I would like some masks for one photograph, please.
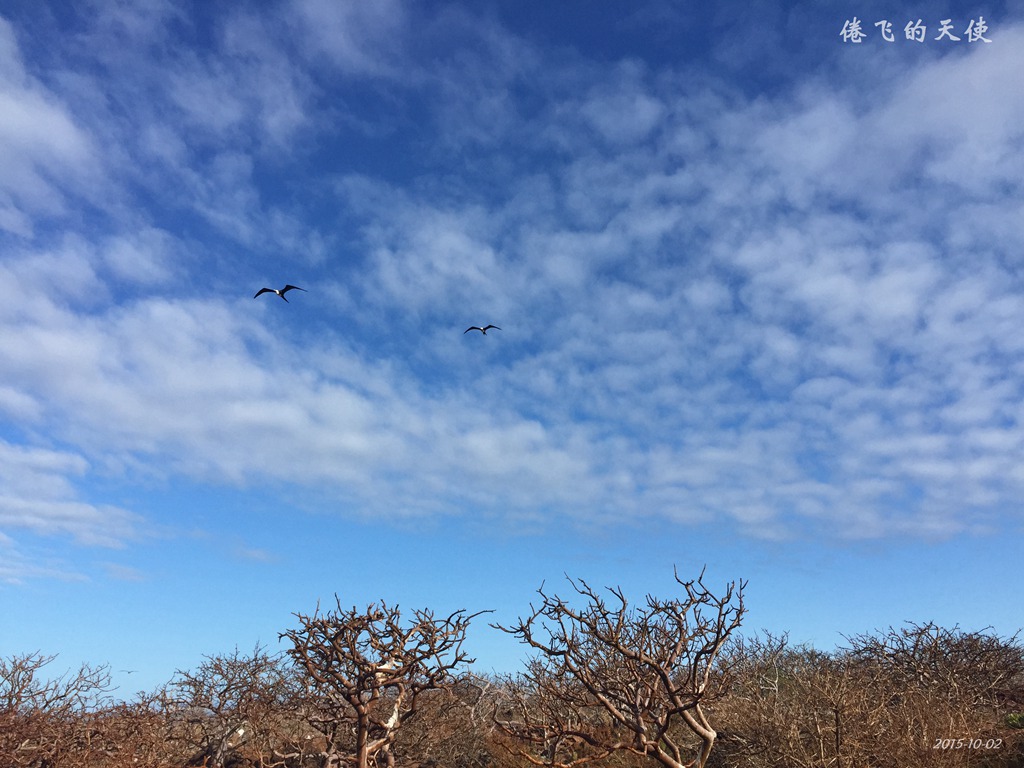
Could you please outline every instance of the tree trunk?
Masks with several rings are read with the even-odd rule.
[[[356,724],[356,768],[369,768],[369,748],[368,738],[369,725],[367,713],[364,711],[358,711],[358,716]]]

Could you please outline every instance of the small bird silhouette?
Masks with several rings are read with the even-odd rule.
[[[305,291],[305,289],[290,284],[281,289],[262,288],[254,295],[254,299],[260,295],[267,292],[275,293],[277,295],[287,302],[288,301],[284,294],[288,291],[294,289]]]
[[[464,334],[469,332],[471,330],[479,330],[482,334],[486,335],[487,329],[495,329],[500,330],[502,329],[494,325],[490,324],[484,327],[476,326],[472,326],[468,328],[464,332]]]

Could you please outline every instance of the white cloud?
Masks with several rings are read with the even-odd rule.
[[[233,131],[240,139],[247,129],[242,124],[248,115],[246,94],[239,92],[239,85],[233,73],[228,71],[219,61],[190,60],[177,70],[169,73],[169,95],[172,103],[184,112],[187,127],[195,127],[212,134],[219,140],[231,136]]]
[[[230,143],[248,149],[251,142],[256,142],[256,151],[290,155],[294,150],[291,145],[310,121],[307,105],[314,92],[310,79],[294,62],[283,34],[283,25],[277,20],[245,13],[236,13],[228,18],[215,49],[207,54],[180,53],[172,61],[168,76],[167,93],[170,103],[183,113],[185,129],[193,140],[199,138],[205,143],[223,145]]]
[[[948,56],[914,71],[899,82],[888,102],[879,108],[871,120],[888,138],[907,166],[907,161],[923,161],[923,173],[937,180],[947,182],[975,194],[987,194],[1006,182],[1019,187],[1021,166],[1020,150],[1024,140],[1024,101],[1015,85],[1014,72],[1020,64],[1020,46],[1024,41],[1024,28],[1019,25],[1002,28],[999,44],[978,44],[967,46],[967,52]],[[925,153],[910,153],[906,149],[922,147]]]
[[[122,49],[136,45],[157,47],[166,40],[166,28],[169,23],[174,22],[185,24],[189,23],[187,15],[178,4],[170,0],[138,0],[132,3],[111,3],[104,0],[86,0],[90,11],[87,15],[103,42],[118,40],[122,41]]]
[[[51,431],[81,447],[104,473],[176,472],[207,482],[246,485],[259,479],[322,486],[330,496],[354,495],[373,507],[419,507],[417,484],[435,476],[463,478],[454,496],[495,499],[494,481],[510,490],[529,477],[533,488],[555,493],[567,475],[585,473],[586,466],[536,424],[495,421],[462,395],[429,398],[411,388],[396,389],[389,376],[342,349],[321,348],[312,365],[296,360],[289,342],[274,339],[253,317],[217,300],[149,298],[86,318],[54,306],[36,311],[40,321],[21,322],[16,333],[5,334],[2,346],[13,387],[7,400],[27,400],[29,391],[37,394]],[[345,374],[340,377],[316,366],[317,361]],[[390,490],[381,486],[384,477],[396,478]],[[52,274],[31,273],[37,280],[54,279]],[[267,305],[245,305],[262,313]],[[57,520],[58,510],[51,508],[48,519]]]
[[[417,93],[453,97],[425,114],[445,131],[439,145],[466,150],[465,164],[501,169],[481,194],[468,181],[428,178],[398,184],[346,172],[333,187],[361,235],[337,254],[304,203],[323,205],[327,183],[287,210],[267,204],[268,149],[321,124],[309,111],[316,78],[285,55],[293,41],[258,17],[237,16],[209,55],[167,60],[169,90],[140,105],[136,124],[115,130],[143,168],[131,179],[156,199],[111,224],[113,232],[24,248],[0,267],[0,351],[5,363],[0,409],[19,429],[50,434],[54,444],[32,449],[7,443],[9,454],[52,488],[30,485],[6,500],[6,524],[95,542],[123,540],[133,530],[130,515],[116,511],[109,528],[75,483],[94,472],[131,480],[183,477],[214,485],[300,487],[330,504],[372,513],[523,515],[540,510],[581,520],[662,516],[682,522],[724,520],[752,535],[776,538],[812,531],[851,536],[955,533],[1020,495],[1022,323],[1011,220],[1021,211],[996,160],[1017,146],[1019,93],[985,74],[1016,61],[1011,50],[916,66],[875,104],[818,80],[789,98],[746,100],[713,79],[653,78],[635,67],[569,66],[531,93],[540,104],[522,111],[512,92],[524,72],[553,62],[514,61],[515,50],[539,54],[507,34],[490,71],[418,62]],[[388,81],[400,53],[376,51],[375,41],[408,35],[408,17],[397,7],[300,3],[300,25],[339,71]],[[934,127],[952,109],[924,99],[950,71],[971,86],[998,128],[981,130],[966,116]],[[273,279],[300,266],[320,279],[299,302],[253,302],[246,279]],[[213,224],[220,238],[194,242],[149,221],[164,204]],[[489,154],[509,134],[524,151],[521,167]],[[156,77],[157,66],[120,85],[138,97]],[[486,338],[460,335],[465,325],[492,321],[504,329]],[[935,194],[916,177],[952,184],[972,199],[968,208],[946,187]],[[269,243],[289,246],[272,261],[247,255]],[[988,143],[993,158],[967,156],[978,140]],[[585,123],[601,140],[579,138]],[[453,115],[482,121],[457,127]],[[955,180],[970,165],[978,178]],[[429,157],[415,171],[431,176]]]
[[[670,115],[688,115],[687,123],[659,127],[667,141],[664,151],[606,159],[580,152],[551,186],[579,192],[578,210],[603,212],[572,227],[511,220],[505,225],[530,230],[523,251],[503,255],[557,285],[563,296],[557,312],[543,312],[542,322],[563,315],[546,353],[532,361],[545,368],[541,377],[522,364],[524,386],[546,399],[532,406],[553,421],[569,417],[561,403],[580,404],[598,432],[643,424],[646,432],[628,439],[617,459],[663,508],[714,509],[765,536],[812,521],[858,537],[916,530],[929,535],[973,528],[979,515],[1015,497],[1012,455],[995,446],[1016,446],[1022,435],[1019,403],[1021,366],[1019,278],[1003,266],[1010,251],[998,228],[974,228],[965,254],[949,250],[940,235],[961,213],[956,197],[932,195],[925,210],[901,210],[893,204],[904,194],[910,207],[922,198],[905,161],[892,168],[893,147],[921,145],[906,132],[930,132],[935,116],[904,114],[898,126],[886,117],[903,94],[867,107],[818,86],[794,104],[730,104],[701,118],[662,95]],[[1020,95],[983,75],[990,61],[968,63],[985,104]],[[640,314],[622,284],[657,275],[656,307]],[[992,223],[1012,220],[1019,205],[1012,196],[993,198],[985,218]],[[1002,425],[986,437],[992,452],[959,439],[966,425]],[[673,338],[643,352],[655,335],[618,331],[623,325],[650,328],[652,322],[671,328]],[[972,142],[973,128],[942,127],[950,146]],[[671,183],[665,169],[684,146],[682,184]],[[752,436],[760,424],[761,442],[736,442],[728,438],[734,428]],[[991,140],[1016,142],[1011,120]],[[869,224],[862,214],[885,205],[891,209]],[[659,247],[663,236],[679,239],[676,254]],[[647,227],[652,209],[664,211],[664,224]],[[715,99],[683,92],[675,99],[707,103]],[[701,231],[710,231],[711,255],[702,246]],[[702,129],[715,136],[717,150],[699,136]],[[596,466],[605,445],[589,445]],[[979,179],[968,190],[990,189]],[[624,510],[636,499],[618,499]],[[701,387],[712,376],[719,386]]]
[[[29,394],[11,387],[1,386],[0,391],[0,413],[6,414],[11,420],[21,423],[30,423],[39,417],[42,412],[42,405],[38,400]]]
[[[68,208],[66,189],[81,189],[82,185],[95,182],[99,174],[99,164],[93,142],[60,101],[25,70],[13,29],[8,21],[0,17],[0,159],[0,227],[19,236],[29,237],[34,229],[32,222],[35,217],[63,214]]]
[[[307,40],[310,48],[336,65],[342,72],[360,75],[398,74],[396,63],[404,58],[403,52],[409,45],[408,17],[405,5],[397,0],[387,0],[371,4],[350,0],[331,2],[327,0],[292,0],[290,15],[294,15],[302,24],[300,37]]]
[[[0,484],[4,489],[0,494],[0,526],[7,530],[24,529],[40,535],[70,535],[80,543],[88,545],[119,546],[135,535],[137,519],[127,511],[108,505],[94,505],[80,500],[71,478],[83,476],[89,468],[85,459],[77,454],[16,445],[0,440]]]
[[[6,20],[0,32],[1,64],[8,70],[0,96],[6,107],[0,117],[0,146],[7,146],[5,172],[0,179],[0,225],[27,238],[44,215],[61,221],[66,228],[81,228],[88,213],[115,229],[151,231],[166,223],[164,216],[198,215],[233,239],[267,248],[300,245],[293,232],[311,229],[294,222],[295,214],[266,203],[252,176],[256,162],[280,169],[291,157],[308,155],[309,105],[316,88],[293,54],[292,26],[269,13],[263,17],[238,11],[212,29],[212,48],[182,46],[176,36],[201,24],[174,4],[159,1],[136,7],[98,3],[66,45],[53,52],[37,79],[26,74],[17,42]],[[90,204],[88,209],[70,205],[71,194]],[[137,207],[139,192],[150,199],[150,206]],[[275,222],[268,239],[265,221]],[[316,234],[307,234],[304,244],[315,242]]]
[[[113,236],[101,245],[103,263],[115,278],[129,283],[150,286],[168,282],[175,274],[180,257],[181,247],[168,232],[152,227],[146,227],[141,230]]]
[[[643,83],[644,75],[643,68],[635,62],[628,62],[619,65],[611,80],[593,88],[580,107],[580,112],[587,122],[606,140],[617,144],[634,143],[644,140],[661,123],[666,111],[659,98],[648,92]]]
[[[84,576],[58,563],[53,562],[52,556],[35,551],[28,553],[21,551],[14,541],[0,532],[0,583],[15,586],[21,585],[30,580],[43,579],[56,579],[66,581],[84,581]]]

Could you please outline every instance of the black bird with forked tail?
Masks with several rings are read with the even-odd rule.
[[[477,326],[472,326],[468,328],[464,332],[464,334],[467,333],[471,330],[479,330],[485,336],[488,329],[492,329],[501,330],[501,328],[494,325],[489,324],[483,327]]]
[[[264,293],[269,292],[277,295],[287,302],[288,301],[284,294],[290,290],[296,289],[303,291],[307,290],[300,287],[288,284],[283,289],[262,288],[254,295],[254,299]]]

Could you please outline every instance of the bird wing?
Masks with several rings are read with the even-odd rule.
[[[471,330],[480,330],[482,333],[483,329],[482,328],[475,326],[471,326],[464,331],[464,334],[469,332]]]
[[[296,289],[304,291],[307,290],[296,286],[288,284],[281,291],[282,294],[290,290],[295,289]]]
[[[262,288],[255,294],[253,298],[255,298],[262,294],[266,292],[274,292],[273,289],[267,288]]]
[[[501,328],[491,324],[490,323],[487,327],[482,330],[494,329],[501,330]]]

